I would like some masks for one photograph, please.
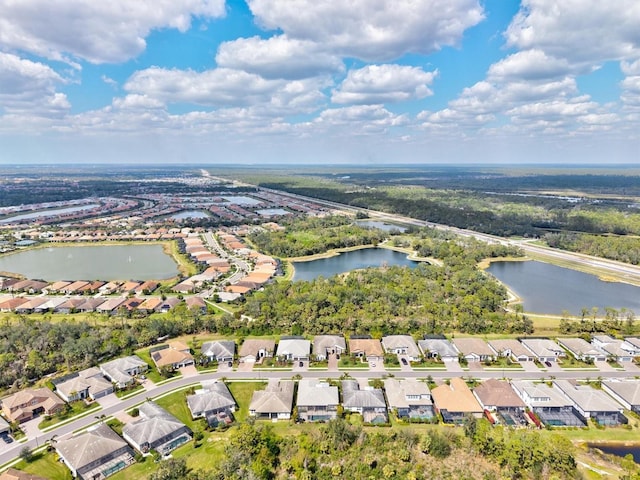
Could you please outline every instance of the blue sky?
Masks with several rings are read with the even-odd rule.
[[[366,0],[335,1],[313,0],[75,0],[0,0],[0,163],[126,162],[270,163],[637,163],[640,149],[640,3],[636,0]]]

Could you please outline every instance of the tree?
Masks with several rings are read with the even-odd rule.
[[[188,480],[197,478],[190,475],[184,458],[174,459],[176,458],[170,458],[169,460],[163,461],[157,471],[148,478],[151,480]]]
[[[20,455],[19,453],[20,458],[24,460],[25,462],[29,463],[34,459],[34,455],[32,449],[28,446],[25,445],[20,451]]]

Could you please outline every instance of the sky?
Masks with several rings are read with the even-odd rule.
[[[640,0],[133,0],[0,0],[0,163],[161,163],[262,164],[527,163],[638,163],[640,156]]]

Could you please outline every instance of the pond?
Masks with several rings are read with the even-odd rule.
[[[264,209],[256,210],[256,213],[262,216],[268,217],[273,216],[277,216],[288,215],[291,213],[281,208],[271,208],[269,209]]]
[[[0,223],[10,223],[25,220],[34,219],[42,217],[49,217],[58,215],[62,215],[84,211],[99,207],[99,204],[88,204],[79,206],[45,210],[16,215],[11,217],[0,220]]]
[[[408,230],[404,227],[380,221],[366,220],[357,220],[356,224],[362,227],[369,228],[374,228],[382,230],[386,232],[395,231],[402,233]]]
[[[624,457],[628,454],[632,454],[633,458],[636,463],[640,463],[640,444],[633,445],[617,444],[613,444],[595,443],[593,444],[588,444],[589,448],[594,448],[598,449],[607,454],[615,455],[620,457]]]
[[[184,211],[171,215],[169,218],[176,220],[192,219],[196,219],[209,218],[209,214],[206,212],[198,210],[190,210],[188,211]]]
[[[0,271],[22,274],[28,278],[50,281],[63,280],[163,280],[178,275],[177,265],[171,257],[164,253],[162,244],[149,245],[74,246],[52,247],[28,250],[0,257]]]
[[[626,308],[640,315],[640,287],[614,282],[604,282],[596,276],[538,261],[517,261],[515,262],[495,262],[486,270],[507,286],[523,300],[524,311],[559,315],[565,310],[574,315],[579,315],[582,308],[598,307],[600,316],[606,307],[619,309]]]
[[[337,256],[304,262],[294,262],[295,273],[293,279],[294,281],[303,280],[310,281],[320,276],[327,277],[359,269],[370,267],[380,267],[384,265],[396,265],[413,267],[420,263],[407,258],[407,254],[383,248],[368,248],[344,252]]]

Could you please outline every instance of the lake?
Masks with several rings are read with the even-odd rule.
[[[538,261],[518,261],[514,262],[495,262],[486,270],[506,285],[523,300],[524,311],[538,313],[561,314],[564,309],[575,315],[579,315],[582,308],[598,307],[602,315],[606,306],[618,309],[624,307],[640,315],[640,288],[628,284],[602,281],[596,276]]]
[[[397,231],[401,233],[405,232],[407,228],[396,225],[380,221],[366,220],[357,220],[356,224],[362,227],[369,228],[374,228],[382,230],[388,232],[393,231]]]
[[[628,454],[632,454],[635,462],[640,464],[640,445],[608,444],[604,444],[596,443],[587,445],[591,448],[596,448],[607,454],[610,454],[622,457],[626,456]]]
[[[420,263],[408,259],[407,254],[383,248],[368,248],[344,252],[337,256],[304,262],[294,262],[295,273],[293,279],[294,281],[303,280],[310,281],[320,276],[327,277],[359,269],[370,267],[380,267],[384,265],[396,265],[413,267]]]
[[[192,219],[196,219],[209,218],[210,215],[207,212],[198,210],[190,210],[188,211],[184,211],[171,215],[169,218],[176,220]]]
[[[177,266],[173,259],[163,252],[162,244],[149,245],[74,246],[52,247],[29,250],[0,257],[0,271],[18,273],[33,279],[43,279],[47,281],[64,280],[161,280],[170,278],[178,274]]]
[[[99,207],[99,204],[90,204],[88,205],[84,205],[72,207],[44,210],[23,214],[16,215],[2,220],[0,220],[0,223],[10,223],[24,220],[40,218],[41,217],[48,217],[58,215],[62,215],[84,211]]]

